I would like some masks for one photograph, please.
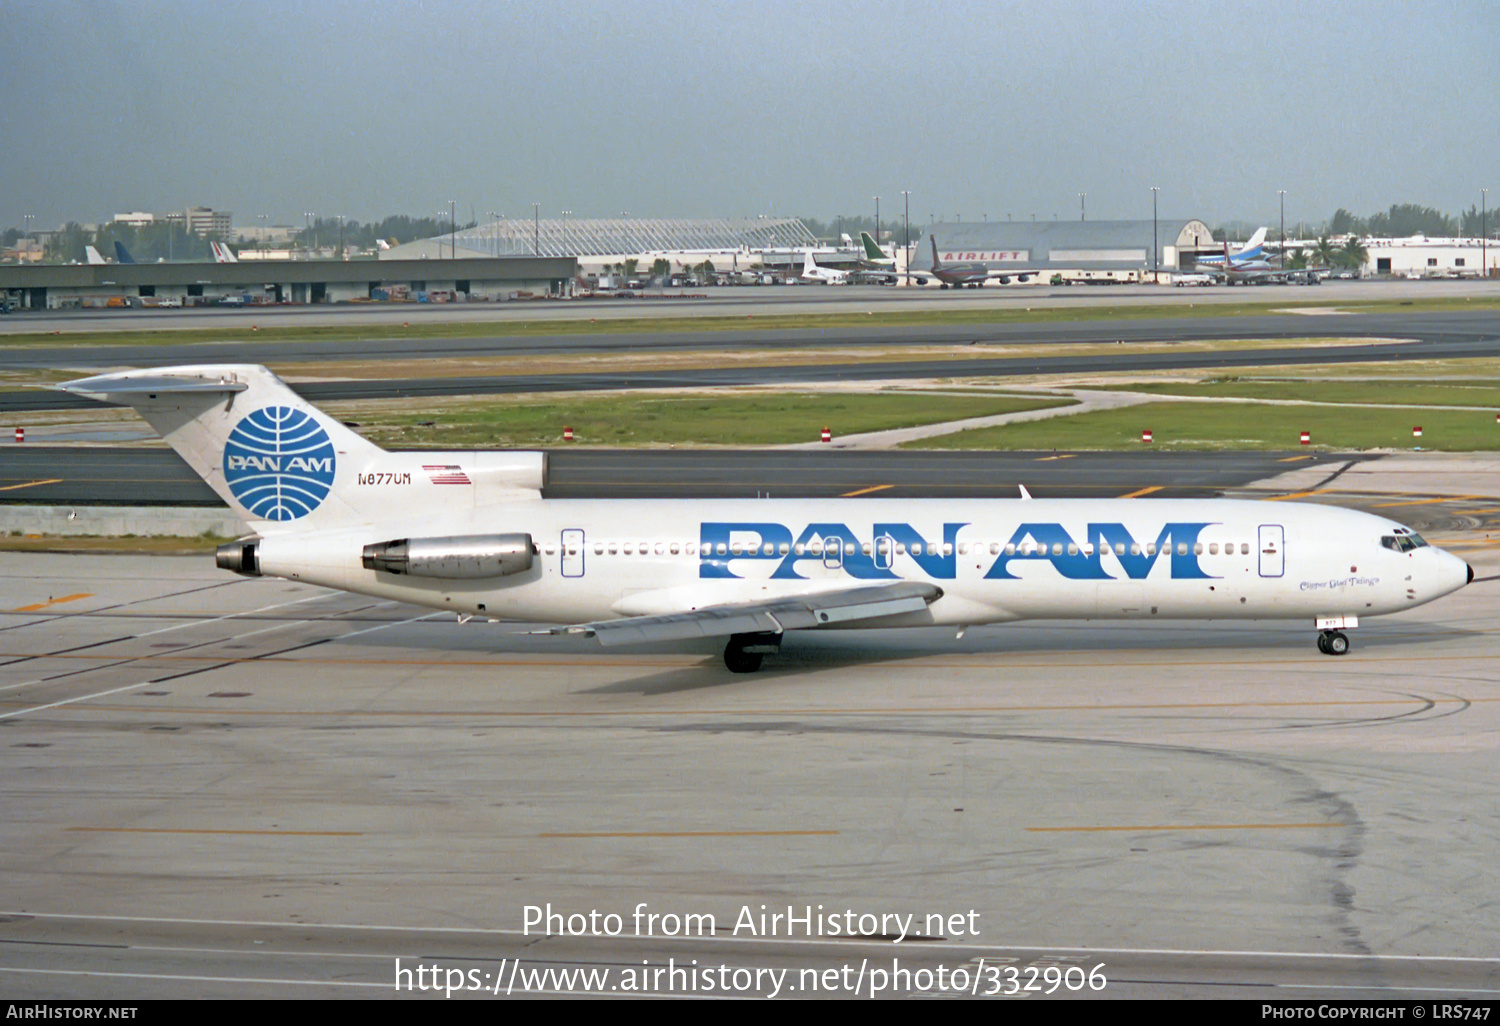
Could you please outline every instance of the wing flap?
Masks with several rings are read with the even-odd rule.
[[[603,646],[727,636],[746,633],[775,633],[838,624],[851,625],[864,621],[921,611],[943,594],[940,588],[929,583],[903,582],[805,594],[761,601],[719,605],[662,615],[628,617],[555,628],[541,633],[594,635]]]

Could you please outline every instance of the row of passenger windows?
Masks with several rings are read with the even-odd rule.
[[[703,555],[760,556],[790,555],[809,556],[840,555],[840,542],[813,541],[809,544],[769,543],[759,546],[735,542],[703,546]],[[595,555],[698,555],[698,544],[691,542],[643,542],[595,542],[592,547]],[[1018,544],[960,542],[957,547],[958,555],[1008,555],[1048,555],[1048,546],[1030,541]],[[1250,543],[1197,542],[1191,546],[1194,555],[1233,555],[1238,545],[1239,555],[1250,555]],[[895,543],[894,555],[947,556],[954,554],[954,545],[930,543],[908,547],[903,543]],[[889,542],[855,544],[848,541],[842,545],[842,555],[889,555],[893,552]],[[1152,542],[1144,545],[1117,543],[1112,548],[1116,555],[1156,556],[1158,545]],[[1049,555],[1094,555],[1095,547],[1091,544],[1052,543]],[[1176,554],[1186,556],[1190,548],[1186,542],[1176,544]],[[547,544],[543,549],[547,555],[554,555],[561,547]],[[581,552],[579,546],[567,546],[566,555],[575,556]],[[1172,545],[1163,546],[1163,553],[1170,553]],[[1108,545],[1100,551],[1109,552]]]

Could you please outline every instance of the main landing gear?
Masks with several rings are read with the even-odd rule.
[[[781,638],[779,634],[769,633],[749,633],[732,635],[725,649],[724,658],[726,667],[733,673],[752,673],[760,668],[764,655],[778,653]]]
[[[1349,638],[1344,633],[1334,630],[1325,630],[1319,634],[1317,645],[1320,651],[1327,655],[1340,656],[1349,652],[1350,644]]]

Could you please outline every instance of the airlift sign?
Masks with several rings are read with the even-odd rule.
[[[323,502],[333,485],[335,465],[335,450],[329,435],[309,413],[285,406],[273,406],[254,411],[239,421],[225,442],[223,466],[226,482],[235,499],[256,518],[274,521],[291,521],[309,514]]]
[[[701,524],[700,578],[740,578],[730,567],[735,560],[776,561],[771,579],[806,579],[798,565],[820,564],[863,580],[892,580],[911,575],[896,573],[896,559],[906,560],[931,579],[955,579],[959,556],[956,536],[966,523],[944,523],[941,541],[926,538],[906,523],[875,523],[866,542],[842,523],[808,523],[797,536],[783,524],[759,522],[705,522]],[[1211,579],[1199,566],[1195,546],[1207,522],[1166,522],[1154,537],[1140,541],[1121,523],[1090,523],[1081,542],[1060,524],[1037,522],[1019,524],[984,574],[985,579],[1018,580],[1011,569],[1016,563],[1048,562],[1062,577],[1073,580],[1119,580],[1106,570],[1102,558],[1107,549],[1128,580],[1145,580],[1160,557],[1167,563],[1173,579]],[[971,559],[992,551],[975,542]]]

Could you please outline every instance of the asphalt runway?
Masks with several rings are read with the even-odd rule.
[[[918,496],[1015,498],[1021,484],[1037,497],[1114,497],[1140,493],[1161,497],[1209,497],[1291,468],[1324,467],[1330,477],[1351,463],[1377,457],[1322,452],[1216,453],[1172,452],[1109,453],[745,450],[549,450],[548,498],[750,497],[834,497],[856,492],[884,497]],[[176,453],[166,449],[15,445],[0,443],[0,502],[53,505],[89,504],[222,506],[222,502]]]
[[[809,384],[900,379],[1011,377],[1045,374],[1147,371],[1487,357],[1500,353],[1500,313],[1484,311],[1322,317],[1203,318],[1033,325],[925,326],[834,331],[710,332],[651,336],[609,335],[373,340],[308,343],[206,343],[188,346],[0,348],[0,369],[72,368],[82,375],[107,368],[213,362],[275,363],[280,361],[336,359],[374,361],[624,350],[732,348],[828,348],[829,363],[684,369],[658,368],[611,372],[571,372],[300,382],[292,386],[309,401],[569,391]],[[905,346],[998,343],[1058,346],[1059,355],[923,359],[877,362],[838,360],[840,347],[898,343]],[[1123,343],[1314,337],[1324,335],[1405,340],[1320,346],[1257,347],[1133,352]],[[0,391],[0,413],[92,408],[93,401],[50,389]],[[1067,354],[1068,344],[1120,341],[1120,353]]]
[[[1500,992],[1500,924],[1491,898],[1500,780],[1492,746],[1500,710],[1500,555],[1482,532],[1433,537],[1474,563],[1480,581],[1430,606],[1362,625],[1343,659],[1317,654],[1311,624],[1032,623],[969,630],[796,634],[757,676],[729,675],[713,651],[686,645],[603,651],[589,639],[544,637],[282,581],[239,579],[203,558],[0,554],[0,771],[7,782],[0,831],[0,977],[11,1000],[396,996],[398,983],[534,993],[907,994],[1057,986],[1055,997],[1494,1000]]]

